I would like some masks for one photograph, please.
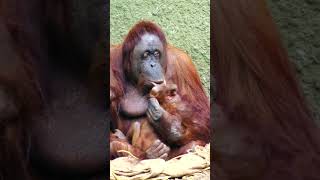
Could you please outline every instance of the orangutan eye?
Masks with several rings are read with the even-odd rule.
[[[159,51],[155,51],[154,54],[155,57],[159,57],[160,54]]]
[[[143,58],[147,58],[149,56],[149,52],[146,51],[145,53],[144,51]]]

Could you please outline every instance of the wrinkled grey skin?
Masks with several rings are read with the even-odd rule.
[[[155,98],[150,98],[148,101],[148,108],[146,113],[147,113],[148,118],[150,118],[154,121],[159,121],[160,119],[163,115],[165,111],[160,105],[157,99]]]
[[[132,67],[134,78],[138,79],[138,84],[141,78],[147,81],[153,82],[159,84],[163,83],[164,81],[164,74],[162,66],[165,57],[162,43],[158,37],[152,34],[147,34],[143,35],[140,41],[135,47],[133,51],[132,63],[133,67]],[[145,82],[143,83],[147,83],[149,82]]]

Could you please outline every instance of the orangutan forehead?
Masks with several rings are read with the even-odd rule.
[[[138,43],[135,48],[137,50],[153,49],[157,49],[162,51],[163,49],[163,45],[161,41],[158,36],[155,36],[157,35],[146,33],[148,34],[144,34],[141,38],[141,39]]]

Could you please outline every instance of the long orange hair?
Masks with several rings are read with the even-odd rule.
[[[308,179],[320,177],[320,144],[318,130],[299,87],[293,67],[289,60],[287,52],[283,46],[276,26],[267,8],[266,2],[262,0],[223,0],[214,2],[213,31],[213,53],[214,57],[213,64],[216,83],[216,103],[223,114],[223,118],[214,120],[216,133],[214,141],[214,162],[217,166],[217,177],[223,172],[228,179]],[[231,140],[221,136],[228,136],[228,131],[223,129],[234,129],[233,133],[239,134],[239,138]],[[222,140],[224,145],[240,150],[231,155],[221,145]],[[234,155],[238,160],[228,162],[228,156]],[[246,174],[241,172],[252,168],[254,170]],[[245,151],[240,151],[247,148],[251,150]],[[244,162],[251,162],[244,166]]]

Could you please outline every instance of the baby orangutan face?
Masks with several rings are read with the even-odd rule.
[[[177,85],[175,84],[168,84],[164,83],[159,85],[158,84],[154,84],[154,86],[151,90],[150,93],[150,97],[155,97],[158,101],[160,105],[166,103],[173,103],[180,102],[181,100],[180,96],[177,93]]]

